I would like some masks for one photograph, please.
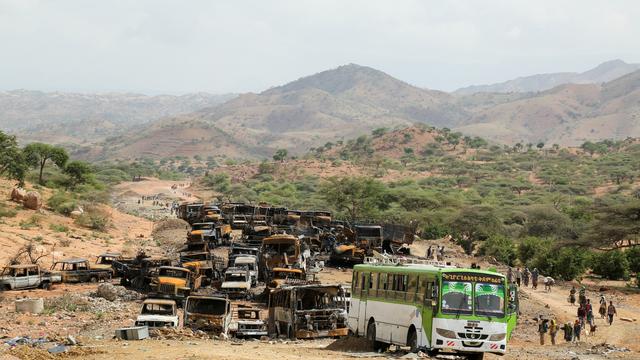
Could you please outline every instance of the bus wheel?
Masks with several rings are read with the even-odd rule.
[[[375,321],[371,320],[367,326],[367,330],[366,337],[368,341],[370,346],[374,351],[379,352],[384,352],[389,346],[388,344],[378,341],[376,341],[376,328]]]
[[[467,355],[467,359],[470,360],[482,360],[484,357],[484,353],[471,353]]]
[[[418,353],[417,340],[417,335],[416,331],[414,327],[411,327],[408,334],[407,339],[407,345],[410,349],[410,352],[414,353]]]

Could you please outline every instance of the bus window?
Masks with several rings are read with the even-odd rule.
[[[367,290],[366,284],[367,286],[366,277],[366,273],[361,273],[360,283],[362,292],[364,294],[366,294]]]
[[[424,300],[426,291],[427,279],[425,276],[420,276],[418,279],[418,293],[415,300],[418,303],[422,303]]]
[[[378,278],[379,274],[377,273],[371,273],[370,276],[370,281],[371,287],[369,293],[370,296],[374,296],[375,297],[379,295],[377,293],[378,289]]]
[[[373,288],[372,277],[373,273],[369,273],[368,289],[372,289]]]
[[[408,275],[407,295],[406,300],[410,302],[414,302],[416,298],[417,287],[417,283],[418,277],[414,274],[412,274]]]
[[[358,294],[360,292],[359,275],[360,273],[356,271],[354,271],[353,274],[353,278],[352,282],[353,284],[353,288],[354,294]]]

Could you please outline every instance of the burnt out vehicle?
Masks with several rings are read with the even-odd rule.
[[[338,236],[337,242],[331,251],[330,258],[331,262],[336,263],[358,264],[363,263],[365,257],[373,255],[374,250],[382,253],[383,241],[383,230],[381,226],[377,225],[357,225],[352,229],[346,228],[342,228],[342,232]]]
[[[273,268],[297,268],[306,271],[306,262],[302,254],[300,240],[294,236],[286,234],[277,234],[263,239],[260,255],[260,262],[259,266],[262,279],[268,281],[271,277],[271,272]]]
[[[209,204],[202,206],[202,213],[201,218],[202,222],[212,222],[217,223],[222,221],[223,219],[222,211],[221,210],[218,206],[210,204]]]
[[[105,281],[112,279],[112,269],[92,269],[88,260],[81,258],[74,258],[72,259],[67,259],[55,262],[51,267],[51,271],[54,271],[60,274],[62,283],[94,282]]]
[[[159,328],[172,327],[174,328],[179,326],[179,320],[176,302],[172,300],[162,299],[146,299],[143,303],[140,313],[136,319],[135,326],[146,326],[150,328]]]
[[[150,297],[175,300],[180,305],[189,296],[191,292],[200,288],[202,281],[202,277],[197,266],[190,268],[167,266],[162,266],[159,269],[150,286],[151,288]]]
[[[273,234],[271,226],[262,225],[264,226],[250,226],[245,228],[243,232],[242,242],[252,247],[260,247],[262,243],[263,239],[267,238]]]
[[[159,267],[164,266],[170,266],[172,262],[170,259],[162,257],[150,257],[141,252],[131,259],[117,259],[112,262],[112,267],[115,277],[119,277],[121,285],[130,286],[139,290],[148,291],[151,282],[156,275]]]
[[[269,332],[278,336],[285,336],[289,338],[307,339],[323,337],[336,337],[348,335],[347,312],[347,298],[345,289],[340,285],[333,285],[311,284],[312,285],[284,286],[274,290],[270,293],[268,302],[269,316]]]
[[[205,204],[201,203],[182,203],[178,208],[177,217],[191,224],[199,221],[202,217],[202,210]]]
[[[231,303],[226,297],[218,296],[206,296],[194,295],[187,298],[184,305],[184,326],[189,327],[195,330],[200,330],[218,335],[228,335],[232,318]]]
[[[250,296],[250,290],[252,286],[252,281],[250,271],[246,268],[228,268],[225,272],[223,281],[221,287],[221,292],[225,294],[230,298],[234,299],[247,298]]]
[[[50,289],[53,283],[57,283],[61,282],[61,275],[58,273],[45,271],[36,264],[25,264],[21,265],[15,265],[7,266],[0,275],[0,291],[5,290],[18,290],[36,288]]]
[[[237,309],[237,320],[232,323],[230,327],[230,331],[234,336],[238,338],[259,337],[268,335],[267,326],[264,320],[261,319],[261,310],[256,308],[241,308],[243,307]]]

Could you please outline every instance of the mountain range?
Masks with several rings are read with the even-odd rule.
[[[202,108],[219,104],[233,97],[231,94],[215,95],[204,93],[195,93],[178,96],[168,95],[149,96],[131,93],[109,93],[95,94],[16,90],[0,92],[0,124],[3,130],[15,133],[24,141],[44,141],[70,144],[75,143],[92,142],[119,133],[129,127],[147,123],[168,116],[192,112]]]
[[[237,158],[263,158],[271,156],[277,148],[286,148],[293,154],[301,154],[312,148],[342,139],[352,138],[380,127],[403,127],[419,123],[461,131],[466,135],[481,136],[499,143],[534,142],[542,141],[548,144],[578,145],[587,140],[616,139],[640,135],[640,70],[628,72],[631,65],[612,60],[580,75],[590,82],[577,84],[568,81],[543,91],[449,93],[416,87],[373,68],[352,64],[325,71],[258,93],[241,94],[219,104],[220,98],[207,98],[211,103],[185,102],[179,107],[168,109],[161,107],[149,112],[149,116],[135,117],[136,111],[118,113],[120,121],[112,121],[102,116],[89,117],[77,124],[61,121],[61,125],[51,124],[52,128],[69,126],[81,128],[82,124],[94,122],[87,132],[72,136],[65,132],[75,154],[87,159],[127,159],[143,157],[159,158],[174,156],[211,156]],[[599,81],[621,73],[622,76],[603,82]],[[127,113],[136,121],[126,121]],[[84,143],[73,140],[85,136]],[[171,102],[161,103],[169,107]]]
[[[564,72],[532,75],[518,78],[499,83],[484,85],[476,85],[463,88],[456,90],[455,93],[464,95],[482,92],[496,92],[500,93],[517,92],[535,92],[544,91],[563,84],[594,84],[607,82],[615,79],[635,71],[640,70],[640,64],[629,64],[621,60],[617,59],[605,62],[592,69],[580,73],[574,72]]]

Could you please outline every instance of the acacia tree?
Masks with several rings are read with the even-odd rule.
[[[322,198],[330,204],[340,211],[345,211],[348,215],[351,221],[355,221],[364,217],[372,216],[378,209],[382,203],[385,190],[384,185],[380,182],[371,178],[365,177],[347,177],[341,178],[331,177],[321,187]]]
[[[91,166],[89,163],[82,161],[72,161],[67,163],[64,169],[64,173],[69,176],[69,183],[72,188],[78,185],[87,183],[92,181],[92,175],[93,171]]]
[[[43,171],[46,164],[50,159],[57,167],[63,169],[69,157],[65,149],[64,148],[42,143],[31,143],[25,147],[24,151],[27,161],[30,165],[39,169],[39,183],[43,184]]]
[[[633,198],[624,202],[616,202],[612,200],[606,201],[597,201],[594,214],[595,219],[590,225],[584,236],[579,239],[580,244],[586,246],[603,250],[607,250],[640,246],[640,200]]]
[[[4,176],[18,181],[22,187],[27,167],[23,151],[18,146],[15,136],[8,135],[1,131],[0,132],[0,176]]]
[[[278,149],[273,156],[273,158],[275,161],[279,161],[283,162],[286,158],[288,154],[288,151],[285,149]]]

